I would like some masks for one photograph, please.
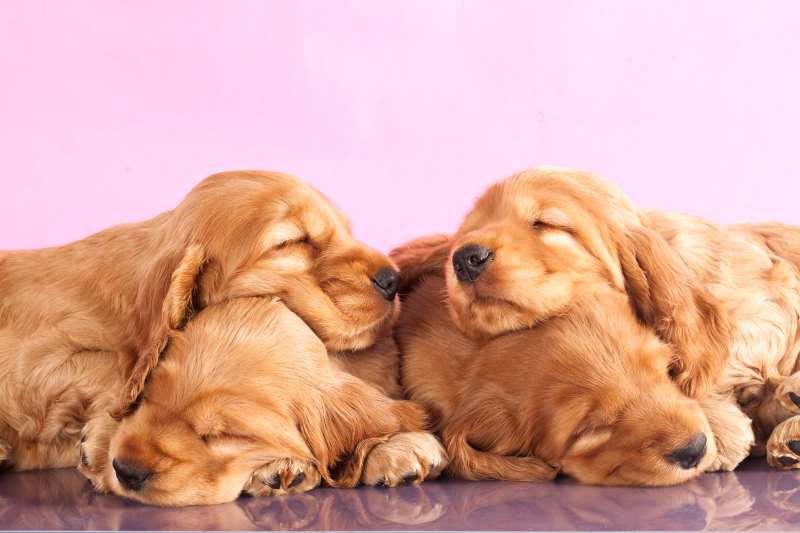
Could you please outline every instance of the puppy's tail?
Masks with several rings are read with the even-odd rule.
[[[514,481],[549,481],[555,478],[558,473],[558,468],[552,466],[534,456],[506,456],[477,450],[469,443],[465,434],[445,431],[443,435],[443,442],[450,458],[449,471],[459,477],[472,480],[488,479]]]

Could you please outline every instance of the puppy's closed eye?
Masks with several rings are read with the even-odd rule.
[[[603,427],[601,428],[593,428],[585,430],[576,435],[575,440],[571,448],[572,453],[579,454],[588,452],[606,443],[611,438],[612,432],[610,427]]]
[[[554,209],[546,209],[539,214],[531,223],[532,227],[535,229],[551,229],[563,231],[570,233],[574,233],[574,227],[569,218],[565,213],[560,210]]]
[[[312,245],[310,238],[306,235],[300,237],[283,241],[279,243],[274,248],[280,250],[293,246],[298,245]]]

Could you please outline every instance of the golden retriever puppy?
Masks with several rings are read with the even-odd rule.
[[[587,173],[548,168],[520,173],[491,187],[477,202],[455,235],[426,238],[407,244],[391,254],[400,266],[406,291],[410,291],[396,336],[403,352],[403,384],[411,398],[425,403],[438,414],[438,426],[451,459],[451,471],[464,477],[527,480],[549,479],[558,468],[586,483],[659,485],[679,483],[708,468],[730,469],[748,454],[753,438],[749,419],[716,386],[726,368],[731,332],[727,311],[688,270],[657,233],[641,224],[641,215],[613,185]]]
[[[122,419],[103,457],[106,486],[116,493],[148,503],[175,505],[218,503],[234,500],[243,490],[253,495],[268,495],[309,490],[323,479],[331,486],[354,486],[360,479],[366,454],[398,432],[425,430],[426,414],[418,404],[390,399],[378,389],[339,369],[329,359],[326,348],[310,328],[279,300],[264,297],[234,299],[205,307],[171,337],[167,351],[147,382],[141,400],[133,413]],[[415,479],[428,473],[409,472]]]
[[[683,482],[712,465],[716,452],[716,444],[700,402],[684,395],[667,374],[673,352],[634,317],[625,295],[610,287],[597,286],[576,297],[574,308],[533,328],[504,334],[483,343],[461,333],[440,302],[446,290],[444,280],[429,276],[407,297],[406,310],[396,330],[403,353],[403,381],[411,398],[424,403],[437,414],[438,428],[450,459],[451,472],[465,478],[528,481],[552,479],[559,470],[585,483],[659,485]]]
[[[138,396],[169,340],[195,314],[205,308],[241,298],[276,297],[306,323],[330,352],[346,352],[337,357],[339,367],[376,381],[386,394],[397,394],[396,377],[379,376],[380,370],[396,368],[393,349],[383,341],[398,309],[395,296],[398,275],[390,260],[353,239],[346,219],[315,189],[288,175],[245,170],[211,176],[194,188],[177,208],[145,222],[117,226],[72,244],[49,249],[0,253],[0,373],[5,377],[0,393],[0,461],[17,469],[79,466],[101,489],[105,486],[105,459],[98,461],[98,452],[106,450],[117,423],[107,413],[120,417]],[[420,446],[432,451],[430,434],[393,436],[408,457],[402,465],[407,466]],[[377,343],[379,358],[360,367],[364,359],[353,352]],[[393,466],[377,452],[372,470],[374,477]]]

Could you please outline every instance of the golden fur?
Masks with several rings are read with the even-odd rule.
[[[228,452],[213,450],[179,459],[194,475],[188,478],[175,469],[168,475],[153,475],[151,489],[136,498],[164,504],[217,502],[237,496],[256,468],[271,468],[283,492],[299,472],[297,465],[312,462],[325,477],[329,463],[355,451],[361,462],[391,443],[408,457],[419,458],[418,471],[394,472],[384,457],[370,467],[372,484],[390,476],[436,475],[441,456],[428,433],[387,434],[402,429],[421,430],[425,415],[414,404],[390,401],[398,395],[396,350],[388,334],[399,305],[380,296],[371,282],[377,270],[394,267],[388,259],[353,239],[346,219],[316,190],[288,175],[252,171],[213,175],[195,187],[177,208],[145,222],[114,227],[75,243],[51,249],[0,253],[0,372],[5,378],[0,394],[0,460],[18,469],[78,466],[99,488],[121,489],[107,466],[120,445],[132,461],[145,461],[158,455],[150,446],[197,452],[202,435],[213,435],[216,426],[185,426],[195,400],[210,423],[221,419],[226,432],[249,442],[265,461],[257,466],[252,453],[212,481]],[[295,378],[289,392],[267,379],[282,357],[296,366],[305,379]],[[224,387],[213,375],[226,375],[228,407],[245,403],[252,411],[229,414],[212,392]],[[319,432],[336,423],[337,408],[355,425],[338,435]],[[140,448],[126,448],[125,429],[137,424]],[[240,384],[261,378],[270,394],[240,388]],[[260,440],[270,418],[286,432]],[[287,416],[316,418],[304,434]],[[168,359],[145,390],[145,381],[164,351]],[[140,406],[115,435],[117,424],[138,398]],[[368,398],[372,403],[364,420],[354,415]],[[228,368],[222,363],[235,355],[246,362]],[[311,472],[301,488],[311,488],[320,475]],[[352,483],[362,474],[354,470],[341,475]],[[262,355],[264,368],[245,358]],[[292,405],[275,405],[283,392]],[[170,392],[159,385],[164,379],[177,388]],[[353,450],[359,436],[374,437]],[[246,346],[265,352],[247,355]],[[161,432],[159,422],[175,421]],[[254,467],[245,476],[242,464]],[[309,378],[318,364],[320,375]],[[303,341],[295,348],[288,341]]]
[[[728,356],[737,336],[738,316],[687,263],[687,256],[676,255],[663,228],[649,222],[650,216],[635,209],[615,186],[589,173],[544,167],[518,174],[489,188],[453,236],[435,236],[411,242],[391,254],[401,267],[408,296],[396,335],[403,353],[403,382],[410,396],[438,413],[438,426],[452,460],[451,471],[464,477],[527,480],[549,479],[559,469],[587,483],[660,485],[681,482],[708,468],[731,469],[748,454],[753,438],[749,419],[733,404],[730,388],[722,386],[732,366]],[[460,281],[453,265],[454,252],[475,244],[492,251],[487,265],[474,282]],[[671,451],[701,433],[708,439],[705,453],[697,466],[685,470],[667,460]],[[729,249],[709,246],[709,267]]]
[[[800,378],[798,374],[800,295],[800,228],[776,223],[725,226],[717,225],[693,216],[657,211],[640,212],[641,224],[657,233],[665,244],[664,255],[669,254],[686,265],[687,279],[704,287],[728,316],[731,327],[724,353],[726,364],[713,385],[714,393],[731,398],[731,404],[752,419],[756,443],[753,454],[767,453],[771,465],[784,468],[799,468],[800,462]]]

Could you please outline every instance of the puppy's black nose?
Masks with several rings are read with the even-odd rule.
[[[398,289],[400,274],[391,268],[386,267],[379,270],[372,279],[372,283],[376,289],[385,299],[390,301],[394,299]]]
[[[701,433],[693,438],[685,445],[675,450],[668,455],[667,459],[685,469],[690,469],[696,467],[705,455],[706,451],[707,438],[705,434]]]
[[[491,250],[479,245],[470,244],[458,249],[453,255],[453,265],[458,280],[462,282],[474,282],[480,275],[492,259],[494,255]]]
[[[140,490],[150,476],[152,472],[115,458],[112,463],[117,478],[122,486],[126,489],[134,491]]]

